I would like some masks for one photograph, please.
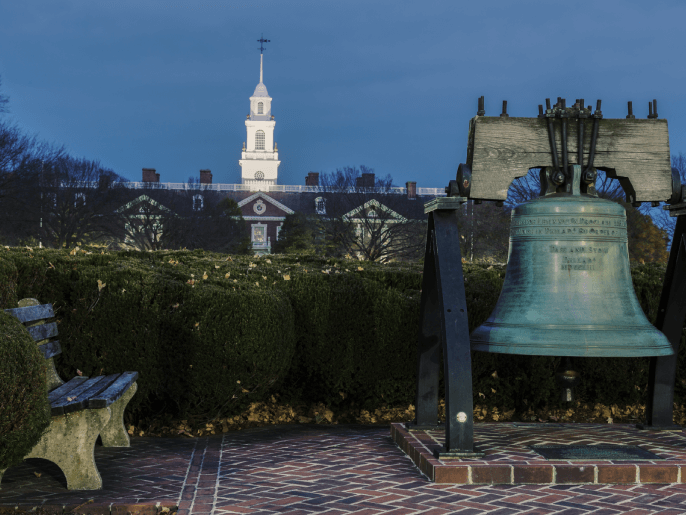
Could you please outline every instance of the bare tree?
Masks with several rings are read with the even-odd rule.
[[[45,163],[49,165],[65,155],[64,147],[58,147],[38,141],[36,136],[27,136],[17,126],[5,121],[0,121],[0,234],[5,243],[15,245],[22,241],[27,241],[31,235],[39,237],[40,220],[34,216],[39,210],[39,203],[36,185],[40,183],[40,174]],[[0,94],[0,113],[7,113],[9,100],[8,96]]]
[[[26,136],[15,126],[0,121],[0,233],[5,242],[14,245],[31,237],[40,238],[40,190],[35,186],[41,184],[41,173],[46,166],[50,167],[59,159],[65,156],[64,148],[37,142],[35,137]]]
[[[142,251],[163,249],[162,239],[164,225],[169,225],[169,220],[175,216],[168,207],[164,205],[166,199],[160,199],[159,196],[166,197],[164,190],[151,191],[154,183],[146,184],[142,194],[139,189],[135,191],[136,197],[118,207],[115,211],[117,215],[117,227],[120,245],[126,248],[131,248]]]
[[[8,104],[9,102],[9,97],[6,95],[0,94],[0,113],[5,113],[9,112]],[[0,87],[2,83],[2,82],[0,77]]]
[[[359,169],[349,166],[320,176],[320,186],[324,192],[321,218],[326,237],[337,248],[344,253],[366,260],[384,262],[395,259],[415,259],[423,254],[426,227],[423,220],[416,220],[403,216],[405,200],[403,196],[392,192],[392,179],[390,175],[380,179],[374,178],[372,169],[362,165]]]
[[[475,259],[496,262],[505,262],[507,258],[509,242],[510,210],[509,206],[499,206],[493,202],[484,202],[478,205],[472,200],[463,205],[458,214],[458,226],[461,242],[461,253],[464,260],[471,261]]]
[[[662,230],[667,234],[669,240],[668,251],[671,247],[671,243],[676,225],[676,217],[671,217],[668,211],[663,209],[666,204],[662,203],[658,206],[654,207],[649,203],[644,203],[638,208],[641,213],[649,215],[656,227]],[[679,153],[680,154],[671,156],[671,166],[678,171],[682,185],[686,185],[686,155]]]
[[[79,242],[87,241],[98,242],[111,237],[116,219],[115,209],[122,199],[123,188],[119,185],[127,180],[104,168],[96,161],[66,157],[61,157],[49,165],[43,167],[40,189],[42,197],[41,209],[43,216],[43,230],[45,238],[56,248],[70,247]]]

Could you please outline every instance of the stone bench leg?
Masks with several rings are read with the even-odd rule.
[[[137,390],[137,384],[135,381],[124,394],[116,401],[109,406],[112,416],[100,434],[102,441],[103,447],[130,447],[130,440],[124,424],[123,417],[126,407]]]
[[[42,458],[53,462],[60,468],[66,477],[68,490],[96,490],[102,488],[102,480],[94,462],[94,451],[95,443],[99,434],[111,418],[110,407],[92,410],[84,410],[52,418],[51,423],[48,430],[25,458]]]

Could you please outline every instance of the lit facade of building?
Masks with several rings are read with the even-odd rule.
[[[274,140],[275,119],[271,112],[272,99],[269,95],[266,87],[263,82],[263,54],[260,58],[260,81],[256,87],[253,94],[250,98],[250,113],[245,121],[246,131],[246,142],[244,142],[241,157],[239,164],[241,168],[241,184],[250,185],[254,190],[261,191],[265,190],[268,186],[277,184],[278,169],[279,165],[277,146]]]

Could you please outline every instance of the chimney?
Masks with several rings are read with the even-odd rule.
[[[360,177],[356,179],[356,187],[361,188],[368,188],[373,189],[375,181],[375,173],[362,173]]]
[[[406,183],[407,195],[407,199],[410,200],[416,200],[416,181],[409,181],[407,182]]]
[[[142,168],[142,182],[148,182],[159,183],[160,175],[159,173],[156,173],[156,169],[148,168]]]
[[[211,170],[207,169],[201,169],[200,172],[200,183],[203,184],[212,184],[212,175]]]
[[[309,172],[305,179],[306,179],[306,186],[319,186],[319,173],[317,172]]]

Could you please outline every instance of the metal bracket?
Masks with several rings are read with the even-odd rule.
[[[484,453],[473,447],[473,401],[471,359],[467,309],[457,221],[457,211],[462,203],[468,201],[466,197],[435,198],[424,206],[428,217],[428,222],[420,307],[420,328],[418,338],[418,361],[416,407],[416,419],[405,426],[410,429],[421,430],[442,428],[437,419],[438,399],[439,353],[441,348],[443,353],[446,404],[445,447],[433,453],[438,458],[483,457]]]
[[[636,424],[638,429],[661,430],[679,430],[683,428],[673,422],[673,403],[677,364],[682,330],[686,316],[686,217],[680,216],[677,220],[667,267],[655,326],[664,333],[671,344],[674,354],[670,356],[650,357],[648,396],[646,406],[646,424]]]
[[[570,172],[568,164],[567,139],[567,119],[578,118],[578,164],[583,170],[580,175],[581,181],[581,193],[597,196],[595,188],[596,171],[593,167],[594,158],[598,134],[598,128],[599,120],[602,119],[601,100],[597,100],[597,110],[591,115],[591,107],[583,108],[584,99],[578,99],[574,105],[568,108],[566,106],[566,100],[559,97],[557,102],[551,109],[550,98],[546,99],[546,110],[544,114],[542,105],[539,105],[539,118],[546,117],[547,121],[550,151],[553,159],[553,168],[547,167],[541,170],[541,196],[557,193],[557,187],[563,185],[565,192],[575,194],[574,174]],[[584,118],[594,117],[593,131],[591,136],[589,160],[584,170],[583,161]],[[562,170],[559,166],[553,118],[561,118]],[[546,185],[542,182],[546,179]]]
[[[663,210],[668,210],[671,217],[678,217],[686,214],[686,186],[682,186],[678,169],[671,167],[672,177],[672,195],[668,201],[666,206],[663,206]]]

